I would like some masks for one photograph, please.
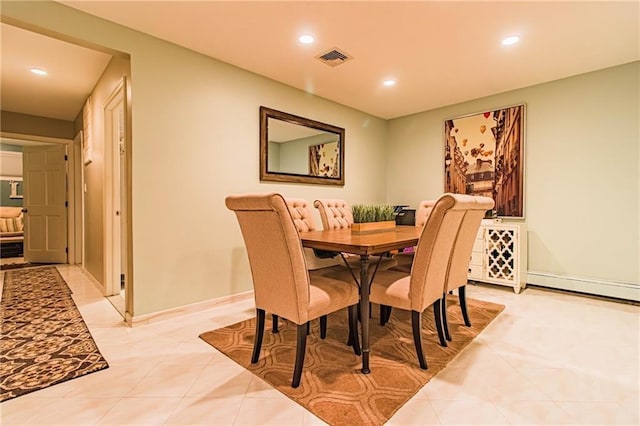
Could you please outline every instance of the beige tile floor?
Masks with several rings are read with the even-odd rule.
[[[517,295],[507,288],[487,285],[468,286],[469,297],[503,303],[507,308],[478,338],[395,414],[388,423],[394,425],[445,425],[472,424],[495,425],[639,425],[639,389],[640,307],[532,288]],[[90,283],[76,266],[60,266],[59,270],[72,288],[75,300],[110,368],[2,403],[0,417],[2,425],[303,425],[324,424],[319,419],[219,353],[197,337],[199,333],[233,323],[254,315],[252,300],[247,300],[134,328],[126,327],[117,311]]]

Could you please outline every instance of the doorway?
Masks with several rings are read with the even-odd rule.
[[[8,177],[3,175],[3,185],[6,177],[10,186],[9,194],[3,194],[2,205],[19,206],[10,208],[22,210],[18,223],[22,224],[19,239],[15,254],[4,252],[5,246],[3,242],[1,270],[18,268],[41,264],[72,263],[68,255],[76,249],[75,219],[69,212],[70,200],[74,199],[74,182],[75,176],[73,172],[74,160],[70,158],[73,151],[72,141],[68,140],[2,132],[0,140],[3,154],[10,152],[15,158],[17,168]]]

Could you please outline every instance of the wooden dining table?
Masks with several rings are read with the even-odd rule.
[[[369,360],[370,355],[369,334],[369,322],[370,306],[369,301],[371,280],[369,273],[370,256],[384,254],[394,250],[398,250],[417,245],[419,237],[423,229],[421,227],[397,225],[391,229],[360,233],[356,233],[349,229],[301,232],[300,235],[303,246],[321,250],[354,254],[360,256],[360,305],[362,361],[362,372],[366,374],[370,373]]]

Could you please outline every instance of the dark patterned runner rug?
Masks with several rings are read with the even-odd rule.
[[[297,403],[331,425],[382,425],[479,334],[505,307],[501,305],[467,298],[467,304],[472,326],[464,326],[457,296],[448,296],[448,318],[452,340],[446,349],[439,345],[431,308],[423,313],[423,343],[429,369],[421,370],[418,363],[413,342],[410,313],[393,308],[391,320],[384,326],[380,326],[376,308],[370,322],[371,374],[365,375],[360,372],[361,361],[346,344],[348,332],[346,310],[329,315],[327,337],[323,340],[319,339],[318,321],[313,321],[310,334],[307,339],[306,355],[301,384],[297,389],[291,388],[296,342],[296,326],[283,320],[279,334],[271,333],[271,321],[267,321],[260,358],[257,364],[250,364],[255,328],[255,318],[201,334],[202,339]]]
[[[108,364],[98,349],[81,315],[71,297],[71,291],[55,267],[9,270],[5,274],[0,310],[1,333],[0,344],[0,401],[5,401],[65,381],[107,368]]]
[[[20,269],[37,267],[41,267],[46,265],[47,264],[30,263],[26,263],[22,262],[24,263],[15,263],[0,265],[0,271],[10,270],[15,269]]]

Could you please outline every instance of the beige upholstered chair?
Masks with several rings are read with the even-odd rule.
[[[425,224],[435,204],[436,200],[422,200],[420,203],[416,211],[415,224],[416,227],[424,227]],[[395,257],[398,265],[393,268],[409,273],[410,271],[414,256],[413,250],[412,251],[398,253]]]
[[[467,209],[457,236],[444,290],[444,294],[458,288],[459,301],[464,321],[466,326],[472,326],[467,313],[466,299],[466,285],[468,281],[469,264],[473,247],[481,222],[484,217],[487,210],[491,210],[495,204],[492,198],[476,196],[469,202],[473,204]],[[443,322],[446,339],[451,340],[448,328],[448,324],[446,312],[446,297],[443,297],[442,309],[443,313]]]
[[[350,206],[345,200],[337,199],[318,199],[314,201],[314,205],[319,211],[323,227],[324,230],[351,228],[354,221]]]
[[[472,248],[481,222],[487,210],[493,209],[494,202],[491,198],[474,196],[474,203],[465,214],[461,229],[457,237],[454,254],[443,293],[451,292],[457,288],[463,317],[466,326],[471,326],[466,305],[466,288],[468,271]],[[424,226],[435,204],[435,200],[427,200],[421,202],[416,215],[416,226]],[[401,254],[396,256],[399,264],[392,269],[410,273],[413,260],[413,253],[406,253],[403,257]],[[442,314],[444,330],[446,340],[451,340],[448,325],[446,310],[446,298],[443,294],[442,305]],[[390,308],[381,305],[381,323],[383,324],[387,321],[390,314]],[[410,256],[411,262],[406,261]]]
[[[296,227],[299,232],[305,232],[319,230],[320,228],[316,226],[311,205],[307,200],[298,198],[287,198],[285,201],[293,219]],[[319,270],[336,266],[342,266],[343,262],[338,255],[331,257],[319,257],[313,249],[307,247],[303,247],[307,264],[308,270]]]
[[[299,233],[318,230],[313,215],[311,204],[304,199],[296,198],[286,198],[285,201]],[[338,253],[331,257],[321,257],[311,248],[307,247],[303,247],[307,268],[308,270],[323,274],[335,271],[335,269],[343,268],[344,264]],[[327,315],[320,317],[320,336],[323,340],[326,336],[327,322]],[[278,319],[277,315],[272,315],[272,332],[278,332]]]
[[[314,201],[314,205],[319,211],[324,230],[343,229],[348,229],[353,225],[354,221],[350,206],[345,200],[337,199],[318,199]],[[370,256],[370,270],[374,270],[377,268],[381,270],[388,269],[397,265],[397,261],[391,257],[383,256]],[[342,255],[349,266],[353,269],[360,269],[360,256],[356,255],[343,253]]]
[[[297,325],[297,345],[292,387],[299,387],[304,361],[308,326],[309,321],[349,306],[349,336],[357,355],[360,351],[357,333],[356,307],[359,301],[359,292],[357,287],[351,280],[343,281],[309,272],[306,266],[303,249],[296,226],[283,197],[279,193],[228,196],[225,200],[226,206],[236,214],[246,247],[253,280],[257,316],[255,337],[251,363],[258,363],[264,330],[266,311],[287,319]]]
[[[423,227],[425,225],[428,218],[437,200],[424,200],[420,202],[420,203],[416,212],[416,221],[415,225],[419,227]]]
[[[447,280],[449,268],[457,237],[467,210],[476,205],[474,197],[457,194],[443,194],[436,202],[424,226],[415,252],[415,256],[410,275],[396,270],[379,271],[371,285],[370,301],[374,303],[411,311],[414,342],[420,367],[426,370],[427,366],[422,347],[422,312],[428,307],[433,305],[436,327],[441,345],[446,346],[441,315],[441,300]]]

